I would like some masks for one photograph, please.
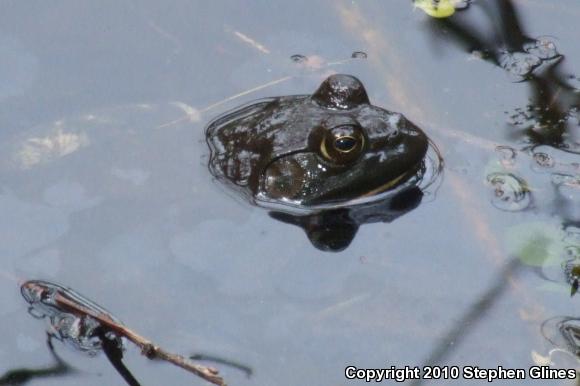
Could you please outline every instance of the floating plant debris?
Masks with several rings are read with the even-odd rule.
[[[428,15],[435,18],[445,18],[453,15],[456,10],[461,10],[466,8],[469,6],[470,0],[414,0],[414,4],[416,7],[421,9]]]
[[[139,347],[143,355],[150,359],[159,359],[169,362],[186,370],[214,384],[224,386],[225,383],[216,369],[193,363],[182,356],[170,353],[125,326],[115,317],[105,309],[71,289],[51,282],[36,280],[30,280],[21,285],[21,294],[30,305],[29,312],[32,316],[41,319],[49,319],[49,335],[70,345],[79,350],[93,355],[102,350],[116,369],[131,386],[139,385],[121,361],[124,345],[123,340],[127,339]]]
[[[567,282],[571,285],[571,289],[570,295],[573,296],[578,292],[580,281],[580,262],[574,258],[574,260],[570,260],[565,263],[564,268],[564,273],[566,277]]]

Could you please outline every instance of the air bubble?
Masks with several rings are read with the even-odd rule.
[[[498,146],[494,149],[499,156],[501,164],[505,167],[512,166],[515,164],[517,153],[515,149],[511,147],[507,146]]]
[[[580,177],[572,175],[559,173],[553,173],[552,176],[552,183],[560,188],[568,188],[576,190],[580,189]]]
[[[567,225],[564,229],[565,237],[564,235],[563,241],[569,243],[576,245],[580,245],[580,228],[579,226],[571,225]]]
[[[463,10],[469,7],[470,3],[474,0],[456,0],[453,5],[456,10]]]
[[[558,354],[560,355],[564,353],[576,356],[578,354],[580,347],[580,319],[566,316],[557,316],[544,321],[541,326],[542,335],[553,345],[558,348],[550,351],[550,360],[555,361],[552,358],[553,354]],[[557,359],[560,359],[559,364],[566,363],[569,359],[561,356]],[[575,358],[568,363],[577,364],[577,359]]]
[[[530,53],[504,51],[501,56],[499,65],[512,75],[518,78],[525,78],[531,74],[535,68],[537,68],[542,62],[542,60],[536,56],[529,54]]]
[[[300,54],[295,54],[290,57],[291,60],[296,63],[303,63],[307,61],[309,59],[305,56]]]
[[[510,173],[493,173],[487,176],[487,181],[493,188],[492,205],[501,210],[508,211],[520,211],[525,209],[531,204],[531,195],[526,182],[522,179]]]
[[[576,259],[580,261],[580,246],[568,246],[565,248],[565,252],[568,258],[571,259]]]
[[[535,162],[535,164],[541,168],[553,168],[555,164],[554,160],[549,154],[541,152],[538,152],[533,154],[533,158]]]
[[[79,314],[66,308],[66,302],[73,304],[81,309],[86,309],[93,313],[120,325],[120,321],[103,308],[69,288],[64,287],[57,284],[38,280],[24,282],[21,288],[22,295],[29,304],[29,313],[34,317],[40,319],[47,318],[49,325],[49,335],[80,351],[87,353],[92,356],[102,349],[102,342],[98,332],[101,326],[100,322],[87,314]],[[119,347],[123,349],[123,340],[117,336],[115,340]]]
[[[552,182],[556,188],[558,208],[562,215],[567,221],[574,222],[580,222],[580,176],[554,173],[552,176]]]
[[[361,59],[366,59],[368,55],[367,54],[366,52],[360,51],[354,51],[351,56],[352,58]]]
[[[555,43],[549,39],[543,37],[528,43],[524,44],[524,50],[530,54],[542,60],[547,60],[555,58],[559,56]]]

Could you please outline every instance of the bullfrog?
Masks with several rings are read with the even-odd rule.
[[[278,206],[287,211],[293,207],[309,211],[324,208],[346,207],[358,203],[372,201],[375,197],[420,175],[429,142],[425,133],[401,114],[372,105],[361,81],[350,75],[336,74],[326,78],[312,95],[284,96],[263,99],[238,108],[219,117],[209,123],[206,130],[206,137],[211,153],[208,168],[217,179],[235,188],[250,200],[263,206]]]
[[[389,222],[417,206],[421,201],[422,191],[417,187],[427,173],[426,156],[432,145],[424,132],[401,114],[372,105],[361,81],[352,75],[334,74],[324,80],[312,95],[281,96],[258,100],[221,115],[209,123],[206,129],[206,139],[210,149],[209,170],[216,179],[235,189],[252,203],[270,209],[271,218],[302,227],[314,245],[321,250],[338,251],[348,246],[362,223],[382,221]]]

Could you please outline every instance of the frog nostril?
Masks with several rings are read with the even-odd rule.
[[[345,153],[352,152],[350,151],[354,150],[357,144],[357,140],[353,137],[349,136],[343,136],[335,139],[334,146],[338,151]]]

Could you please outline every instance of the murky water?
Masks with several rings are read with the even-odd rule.
[[[0,18],[0,192],[1,317],[0,371],[49,367],[55,360],[45,344],[44,324],[29,315],[18,284],[27,279],[45,279],[71,287],[108,309],[126,324],[170,350],[185,355],[204,352],[252,367],[252,377],[236,368],[216,364],[230,385],[333,385],[358,383],[344,379],[344,367],[378,368],[427,364],[519,368],[552,362],[554,367],[580,369],[574,350],[578,348],[577,306],[580,296],[570,296],[580,262],[575,248],[580,245],[579,98],[578,2],[571,0],[477,0],[448,19],[433,19],[407,1],[360,2],[344,1],[241,2],[233,1],[120,1],[94,2],[70,0],[32,5],[16,2],[6,4]],[[211,118],[235,106],[261,97],[312,93],[324,78],[335,71],[355,75],[363,81],[372,103],[402,113],[424,130],[439,148],[446,165],[442,183],[413,210],[390,223],[375,222],[362,226],[348,248],[336,254],[314,249],[300,228],[271,219],[263,209],[250,206],[213,181],[208,169],[204,127]],[[55,351],[74,371],[35,377],[29,384],[81,385],[124,384],[104,356],[89,357],[55,341]],[[159,363],[150,363],[129,345],[124,361],[143,385],[202,383],[190,374]],[[570,380],[552,380],[549,384],[575,384]],[[517,384],[543,383],[527,378]]]

